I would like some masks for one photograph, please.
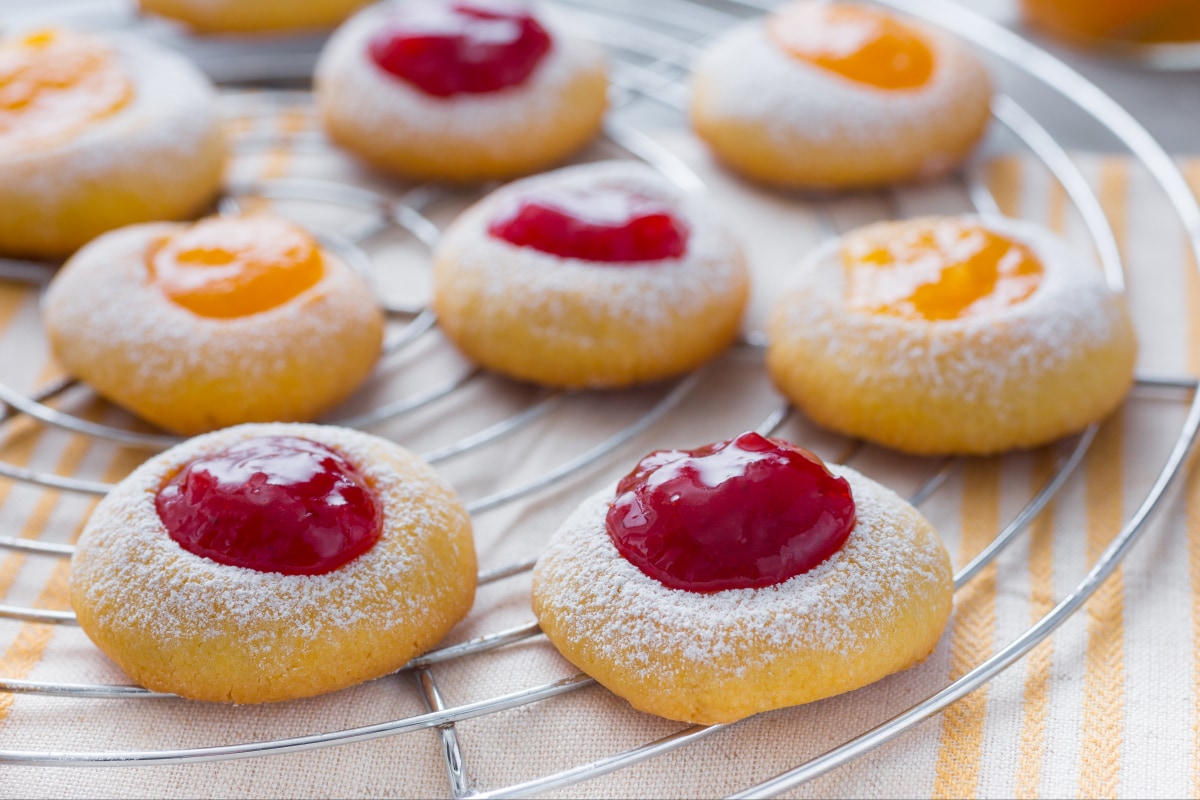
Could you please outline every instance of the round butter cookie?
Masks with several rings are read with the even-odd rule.
[[[205,77],[181,56],[134,37],[95,38],[62,30],[47,29],[0,41],[0,229],[0,254],[46,259],[65,256],[103,232],[134,223],[190,217],[208,207],[220,188],[226,151],[213,89]]]
[[[600,47],[576,35],[557,13],[540,5],[492,0],[407,0],[394,4],[380,4],[360,12],[337,31],[321,55],[315,75],[318,106],[330,139],[377,168],[405,178],[457,181],[479,181],[513,177],[549,167],[585,145],[599,131],[607,103],[606,60]]]
[[[918,663],[933,651],[951,611],[953,584],[948,556],[935,530],[914,508],[886,488],[846,467],[826,466],[814,455],[786,442],[747,432],[732,440],[692,450],[653,452],[616,486],[587,499],[559,529],[534,569],[533,605],[542,629],[565,658],[640,710],[673,719],[704,724],[731,722],[759,712],[814,701],[855,689]]]
[[[778,388],[815,422],[834,430],[915,454],[986,454],[1044,444],[1101,420],[1121,403],[1132,383],[1137,343],[1123,298],[1108,288],[1099,267],[1051,232],[1034,225],[1005,219],[964,216],[887,222],[861,228],[813,252],[799,267],[794,284],[779,297],[768,323],[767,366]]]
[[[371,0],[138,0],[140,10],[182,22],[198,33],[263,33],[332,28]]]
[[[245,422],[311,420],[348,396],[371,372],[382,347],[383,314],[367,282],[334,252],[322,247],[306,231],[282,219],[265,215],[210,217],[193,224],[156,223],[133,226],[106,234],[75,253],[51,282],[43,303],[43,319],[55,358],[68,371],[117,404],[170,431],[192,434]]]
[[[748,292],[748,275],[741,249],[701,198],[681,191],[648,167],[632,162],[610,162],[570,167],[513,183],[484,198],[457,218],[445,232],[435,254],[434,305],[443,331],[466,355],[486,367],[518,379],[551,386],[609,388],[662,379],[691,370],[722,352],[735,339]]]
[[[95,644],[143,687],[206,701],[256,703],[312,696],[391,673],[440,640],[472,607],[476,582],[476,559],[468,514],[450,487],[427,465],[398,445],[357,431],[312,425],[244,425],[192,439],[149,460],[105,496],[88,520],[71,562],[70,597],[81,627]]]
[[[809,189],[847,189],[934,177],[955,167],[983,135],[989,118],[990,79],[982,63],[962,42],[936,29],[863,5],[802,0],[739,26],[717,41],[699,60],[694,70],[691,115],[694,129],[722,163],[752,179],[778,187]]]

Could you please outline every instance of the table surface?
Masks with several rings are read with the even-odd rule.
[[[1200,477],[1192,476],[1183,502],[1169,506],[1096,599],[1026,660],[943,715],[854,764],[795,792],[796,796],[1182,796],[1200,788],[1196,669],[1200,596]],[[959,596],[953,626],[927,664],[850,695],[755,718],[697,745],[573,790],[579,796],[709,795],[741,789],[859,733],[935,691],[1013,637],[1074,584],[1132,510],[1174,436],[1185,403],[1142,393],[1103,432],[1070,488],[1007,555]],[[0,750],[98,750],[201,746],[274,738],[424,712],[414,688],[381,681],[311,701],[257,710],[166,701],[148,708],[120,701],[101,707],[54,698],[0,696]],[[216,791],[233,796],[425,795],[445,793],[445,774],[432,733],[278,758],[138,770],[84,769],[0,770],[0,794],[15,796],[184,796]],[[1158,375],[1183,375],[1200,363],[1200,325],[1200,290],[1187,267],[1183,236],[1144,172],[1126,159],[1082,156],[1079,163],[1112,222],[1132,273],[1130,301],[1143,346],[1139,370]],[[461,726],[467,765],[480,786],[498,786],[594,760],[674,732],[678,726],[633,711],[598,689]],[[757,329],[772,293],[804,247],[826,236],[792,199],[755,191],[716,169],[692,140],[680,135],[665,142],[703,175],[730,224],[742,228],[756,273],[750,326]],[[967,463],[922,509],[944,534],[957,566],[966,563],[1052,465],[1051,450]],[[484,496],[587,449],[592,428],[618,411],[631,415],[645,399],[633,395],[616,404],[580,401],[513,446],[446,465],[448,477],[467,496]],[[777,402],[756,362],[731,357],[690,404],[627,447],[626,457],[754,425]],[[1200,130],[1200,80],[1194,75],[1148,74],[1067,54],[1067,58],[1122,102],[1175,153],[1197,152],[1188,130]],[[125,679],[74,630],[6,624],[0,634],[0,676],[119,684]],[[496,568],[530,556],[582,495],[629,469],[616,458],[599,473],[479,521],[480,564]],[[452,705],[567,675],[566,667],[545,642],[499,651],[492,660],[461,660],[437,671]],[[1058,186],[1032,162],[1002,158],[986,165],[985,178],[1004,211],[1058,228],[1078,242],[1089,240]],[[131,454],[54,431],[26,426],[0,442],[0,460],[26,459],[33,469],[119,471]],[[2,377],[27,390],[47,374],[49,358],[39,331],[35,291],[0,285],[0,305],[15,321],[0,333]],[[86,499],[17,485],[0,505],[0,531],[66,542],[87,510]],[[468,395],[446,419],[400,421],[380,432],[423,452],[437,444],[442,427],[488,424],[513,389],[489,384],[487,396]],[[891,207],[863,197],[829,202],[833,224],[845,228],[889,213],[935,213],[960,197],[937,186],[900,188]],[[238,165],[238,176],[364,179],[339,153],[271,153]],[[528,585],[521,579],[484,590],[485,601],[455,635],[461,640],[528,621]],[[32,558],[4,602],[60,608],[63,566]],[[911,491],[934,465],[870,449],[853,464],[904,494]],[[430,384],[458,362],[423,351],[389,374],[396,392]],[[1108,144],[1048,106],[1033,109],[1071,149],[1103,148]],[[836,460],[845,443],[793,418],[785,434]],[[1015,26],[1011,3],[977,0],[980,10]],[[28,14],[30,1],[0,0],[0,8]],[[1200,188],[1200,160],[1190,161],[1187,173]]]

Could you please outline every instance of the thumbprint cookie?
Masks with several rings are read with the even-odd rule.
[[[811,254],[799,267],[795,284],[779,297],[768,323],[767,366],[778,388],[814,421],[837,431],[916,454],[986,454],[1044,444],[1100,420],[1120,404],[1132,383],[1137,344],[1123,297],[1108,288],[1099,267],[1054,234],[1037,226],[1005,219],[964,216],[926,218],[876,224],[852,232]]]
[[[692,450],[654,451],[616,485],[586,500],[558,530],[534,569],[533,605],[543,631],[564,657],[639,710],[673,719],[704,724],[731,722],[762,711],[810,702],[855,689],[916,664],[933,651],[951,611],[953,586],[948,555],[935,530],[915,509],[892,492],[849,468],[825,465],[818,457],[785,441],[750,433]]]
[[[105,496],[87,521],[71,563],[70,598],[81,627],[95,644],[143,687],[199,700],[241,703],[280,701],[328,692],[393,672],[440,640],[472,607],[476,583],[476,560],[469,517],[453,490],[427,465],[398,445],[357,431],[312,425],[243,425],[192,439],[149,460]]]
[[[968,47],[948,34],[866,5],[801,0],[733,29],[700,58],[694,73],[691,115],[695,130],[722,163],[756,181],[785,188],[832,189],[855,188],[937,176],[956,166],[985,132],[992,89],[987,70]]]
[[[357,14],[331,38],[316,68],[317,99],[327,132],[334,141],[378,169],[406,178],[458,181],[478,181],[511,177],[547,168],[582,147],[599,131],[607,102],[606,62],[600,47],[580,37],[550,9],[513,0],[410,0],[373,6]]]
[[[434,257],[434,306],[443,331],[463,352],[483,366],[522,380],[559,387],[609,388],[662,379],[691,370],[722,352],[735,338],[749,289],[743,252],[702,198],[679,190],[648,167],[632,162],[610,162],[569,167],[507,185],[464,212],[445,232]]]
[[[127,227],[101,236],[74,255],[52,281],[44,300],[44,322],[55,357],[64,368],[104,396],[158,426],[190,435],[244,422],[301,421],[313,419],[345,398],[371,373],[382,345],[383,314],[369,285],[349,264],[295,224],[269,215],[206,218],[194,224],[154,223]]]
[[[65,256],[100,234],[128,224],[193,216],[208,206],[220,188],[226,151],[213,90],[206,78],[183,57],[133,37],[96,38],[63,30],[47,29],[0,41],[0,210],[0,254],[47,259]]]

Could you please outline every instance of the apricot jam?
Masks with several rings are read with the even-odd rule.
[[[130,102],[134,92],[133,84],[104,44],[85,36],[49,29],[0,43],[0,151],[19,152],[58,144],[79,134],[90,125],[116,113]]]
[[[847,306],[853,310],[921,320],[950,320],[990,314],[1028,299],[1042,283],[1043,264],[1026,245],[981,226],[952,219],[905,226],[885,237],[852,237],[843,248],[842,257],[845,270]]]
[[[767,24],[770,37],[790,56],[813,64],[857,83],[884,90],[914,89],[925,85],[932,75],[935,64],[933,53],[922,37],[907,26],[882,12],[864,6],[836,3],[803,2],[784,9],[770,18]]]
[[[557,256],[599,262],[635,262],[679,258],[686,253],[689,232],[685,224],[664,204],[617,187],[568,188],[559,187],[540,189],[518,198],[489,224],[488,234],[520,247],[528,247]]]
[[[443,98],[461,94],[485,94],[522,84],[533,72],[552,47],[551,37],[524,4],[510,0],[474,0],[450,3],[422,0],[399,7],[383,28],[368,41],[368,54],[375,64],[388,73],[417,87],[427,94]]]
[[[839,550],[855,526],[856,510],[848,482],[831,474],[816,455],[786,442],[750,432],[730,440],[690,450],[661,450],[644,457],[633,471],[619,482],[615,499],[606,517],[607,532],[620,553],[647,575],[670,588],[698,592],[773,586],[812,569]]]
[[[380,501],[362,473],[340,452],[321,444],[297,437],[275,436],[247,439],[227,449],[190,462],[158,491],[155,501],[157,512],[170,537],[188,552],[228,565],[291,575],[317,575],[331,572],[369,550],[381,536],[383,515]]]
[[[324,274],[324,262],[319,246],[312,236],[297,226],[278,218],[268,216],[209,217],[160,242],[150,253],[148,263],[151,280],[170,300],[200,316],[215,318],[237,318],[263,312],[281,305],[316,284]]]

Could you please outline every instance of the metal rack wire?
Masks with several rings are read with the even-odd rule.
[[[458,722],[541,701],[594,685],[584,674],[467,704],[446,705],[433,668],[449,661],[502,648],[540,635],[534,622],[431,651],[403,668],[417,677],[428,713],[316,734],[219,746],[142,751],[68,752],[0,751],[0,764],[63,766],[142,765],[209,762],[303,751],[429,729],[436,731],[446,762],[450,794],[455,797],[517,796],[559,789],[627,767],[709,736],[729,726],[692,726],[618,754],[520,784],[484,791],[473,789],[454,726]],[[687,66],[706,43],[734,22],[773,5],[765,0],[661,0],[652,4],[628,0],[563,0],[614,54],[615,111],[606,133],[611,146],[650,163],[678,183],[692,189],[702,183],[685,164],[630,124],[627,109],[646,103],[676,114],[686,108]],[[885,723],[735,796],[776,795],[832,770],[916,726],[1009,667],[1070,617],[1109,575],[1144,529],[1178,475],[1200,429],[1200,398],[1193,397],[1170,454],[1130,520],[1079,583],[1048,614],[964,676]],[[1130,116],[1077,73],[1023,40],[945,0],[882,0],[885,4],[951,29],[1013,68],[1059,92],[1106,129],[1147,167],[1175,209],[1200,261],[1200,211],[1171,160]],[[244,198],[315,202],[365,213],[369,221],[347,230],[322,232],[326,242],[368,273],[373,267],[359,246],[381,233],[400,230],[427,249],[435,245],[439,228],[426,212],[445,197],[437,186],[417,186],[398,196],[322,181],[278,179],[233,186],[222,210],[234,210]],[[1119,290],[1125,286],[1120,250],[1100,204],[1074,162],[1013,95],[999,94],[992,107],[997,122],[1046,166],[1063,187],[1092,238],[1110,285]],[[469,502],[474,516],[561,484],[565,479],[604,461],[686,401],[705,377],[702,370],[667,387],[636,420],[543,475]],[[96,423],[49,405],[55,398],[77,390],[73,381],[61,381],[30,397],[0,382],[0,425],[24,416],[69,432],[154,451],[175,443],[175,438]],[[986,547],[955,575],[956,590],[971,580],[1022,532],[1070,478],[1097,434],[1095,425],[1070,442],[1052,475]],[[565,393],[546,393],[514,415],[423,454],[431,462],[441,462],[523,431],[574,398]],[[470,368],[450,380],[337,422],[367,428],[434,405],[481,376]],[[0,679],[0,691],[75,698],[160,700],[171,697],[134,686],[55,683]],[[302,91],[228,95],[227,104],[231,116],[304,112],[311,99]],[[388,314],[405,324],[388,336],[388,354],[398,354],[436,326],[432,313],[416,304],[391,303]],[[0,462],[0,475],[48,488],[99,495],[111,487],[94,479],[50,474]],[[238,146],[244,152],[283,145],[300,149],[319,143],[319,132],[309,127],[285,134],[245,133]],[[954,177],[981,214],[999,211],[973,164]],[[71,613],[0,605],[0,618],[52,625],[74,625]],[[0,548],[48,557],[69,557],[71,546],[0,535]],[[909,500],[919,505],[937,491],[958,464],[947,459],[933,464]],[[836,231],[828,200],[794,198],[828,234]],[[48,272],[37,264],[0,264],[0,277],[43,283]],[[531,560],[480,573],[481,585],[503,580],[530,570]],[[787,422],[791,410],[784,405],[754,426],[769,434]],[[1192,380],[1142,379],[1140,385],[1193,390]],[[761,349],[762,336],[749,333],[741,348],[753,356]],[[851,442],[839,460],[851,461],[861,449]],[[256,75],[254,59],[241,62],[248,78]]]

